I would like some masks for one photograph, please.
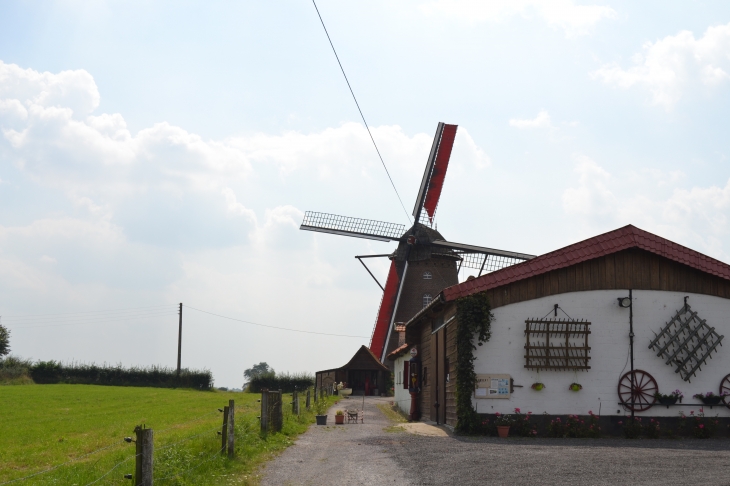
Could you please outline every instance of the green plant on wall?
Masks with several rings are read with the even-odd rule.
[[[487,296],[481,292],[458,299],[456,303],[457,335],[456,343],[457,349],[457,360],[456,369],[457,373],[456,394],[457,420],[456,431],[460,433],[475,433],[479,432],[480,422],[476,412],[472,407],[472,397],[476,384],[476,374],[474,370],[474,352],[476,348],[474,341],[480,346],[491,338],[491,324],[493,317]]]

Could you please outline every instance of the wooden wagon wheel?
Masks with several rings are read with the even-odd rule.
[[[647,372],[640,370],[635,370],[632,372],[628,372],[623,375],[619,381],[618,386],[618,394],[621,402],[626,409],[638,412],[647,410],[657,401],[654,395],[658,390],[658,386],[656,380]],[[634,385],[632,390],[631,381],[631,376],[633,372]],[[730,380],[727,384],[730,385]]]
[[[724,404],[730,409],[730,373],[723,378],[720,385],[719,392],[721,396],[725,393],[728,394],[722,398]]]

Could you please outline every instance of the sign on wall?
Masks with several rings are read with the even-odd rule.
[[[510,382],[511,376],[508,374],[477,374],[477,381],[474,396],[478,399],[509,399],[511,395],[510,386]]]

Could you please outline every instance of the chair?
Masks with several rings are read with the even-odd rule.
[[[357,422],[359,418],[362,424],[363,422],[363,418],[361,415],[361,411],[360,411],[356,409],[354,410],[345,410],[345,412],[347,419],[347,423],[357,423]]]

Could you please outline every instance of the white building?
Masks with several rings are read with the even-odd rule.
[[[492,309],[491,338],[474,352],[478,384],[470,401],[479,414],[510,413],[516,408],[538,414],[557,415],[599,413],[603,416],[623,416],[633,408],[637,416],[658,417],[677,416],[679,411],[699,410],[704,404],[691,396],[698,393],[730,391],[730,346],[722,346],[730,332],[730,266],[660,237],[631,226],[627,226],[446,289],[428,306],[406,324],[405,343],[388,356],[395,361],[396,401],[404,412],[410,411],[410,393],[402,387],[405,362],[411,359],[409,350],[416,347],[420,358],[421,388],[417,398],[423,418],[455,426],[458,419],[456,411],[456,308],[458,299],[476,294],[486,295]],[[654,391],[667,394],[679,388],[684,394],[683,402],[666,407],[655,402]],[[707,414],[730,418],[730,410],[723,404],[704,407]],[[632,385],[630,342],[630,326],[634,332]],[[583,386],[578,392],[568,389],[573,382]],[[544,383],[543,390],[532,389],[532,384]]]

